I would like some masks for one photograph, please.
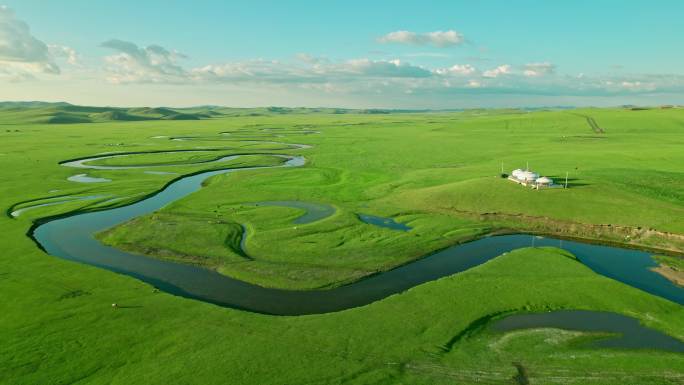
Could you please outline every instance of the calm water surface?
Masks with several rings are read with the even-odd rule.
[[[411,227],[402,223],[399,223],[394,220],[395,219],[383,217],[364,214],[358,214],[359,219],[363,222],[377,226],[387,228],[394,230],[403,231],[407,231],[411,230]]]
[[[607,312],[576,310],[566,310],[545,313],[529,314],[515,314],[494,322],[491,327],[494,331],[509,331],[522,329],[543,328],[553,328],[586,332],[605,333],[612,333],[616,335],[593,341],[589,346],[608,348],[651,349],[657,349],[678,352],[684,352],[684,342],[653,329],[641,325],[637,319],[619,314]]]

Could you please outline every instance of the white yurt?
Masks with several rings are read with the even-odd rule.
[[[539,177],[539,176],[540,175],[530,171],[525,171],[520,174],[519,173],[518,179],[522,181],[528,182],[532,182],[536,181]]]
[[[516,169],[511,172],[511,174],[512,176],[519,179],[520,174],[524,172],[522,169]]]
[[[537,179],[536,179],[535,183],[539,186],[549,186],[553,184],[553,180],[551,178],[545,177],[541,177]]]

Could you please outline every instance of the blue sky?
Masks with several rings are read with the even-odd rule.
[[[684,103],[684,53],[682,49],[684,2],[680,1],[371,1],[259,1],[239,2],[209,1],[66,1],[0,0],[0,95],[3,100],[37,99],[60,100],[86,104],[135,105],[170,105],[217,104],[237,106],[278,105],[421,108],[444,108],[555,105],[600,105]]]

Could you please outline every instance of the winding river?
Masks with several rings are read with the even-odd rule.
[[[214,271],[195,266],[166,261],[129,253],[102,244],[93,237],[95,233],[159,209],[200,189],[204,180],[212,176],[245,170],[284,167],[296,167],[305,165],[305,157],[279,154],[268,154],[286,159],[281,166],[230,168],[207,171],[180,177],[155,194],[130,205],[53,219],[34,227],[31,236],[47,253],[62,258],[95,266],[137,278],[169,293],[216,304],[255,312],[280,315],[299,315],[332,312],[368,304],[426,282],[467,270],[509,251],[527,246],[554,246],[570,251],[583,263],[598,273],[684,305],[684,290],[648,269],[656,264],[648,252],[523,234],[486,237],[475,241],[450,247],[389,271],[377,274],[344,286],[328,290],[298,291],[265,288],[222,275]],[[87,163],[92,160],[127,155],[115,154],[63,162],[65,166],[83,168],[106,167],[110,169],[137,167],[133,166],[92,166]],[[244,155],[232,155],[219,160],[225,160]],[[291,145],[295,148],[306,148],[306,145]],[[283,205],[283,202],[267,202],[274,205]]]

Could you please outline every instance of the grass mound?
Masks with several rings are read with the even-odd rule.
[[[117,110],[108,111],[95,113],[89,115],[96,121],[133,121],[148,120],[149,118],[144,117],[140,116],[132,115],[123,111]]]
[[[45,122],[49,124],[64,124],[85,123],[89,123],[93,121],[90,118],[80,115],[63,112],[59,112],[47,118],[46,118]]]

